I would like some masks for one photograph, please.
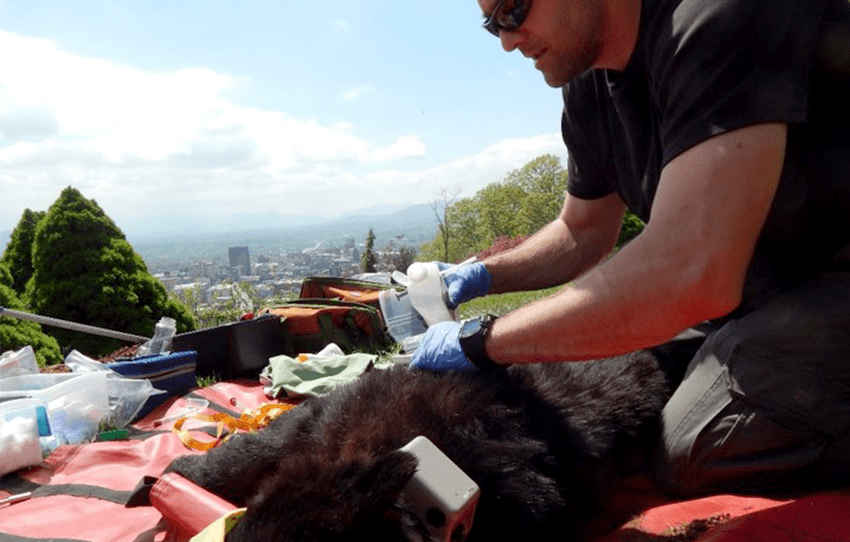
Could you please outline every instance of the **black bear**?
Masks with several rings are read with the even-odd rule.
[[[493,372],[434,374],[398,366],[384,370],[375,369],[324,397],[310,399],[257,433],[236,436],[205,455],[179,457],[168,467],[248,511],[227,538],[229,542],[303,542],[341,540],[404,541],[431,541],[419,518],[410,512],[403,490],[416,471],[417,461],[411,454],[398,450],[419,434],[427,437],[480,486],[480,497],[468,541],[533,540],[581,538],[588,519],[598,512],[607,491],[624,469],[643,463],[655,440],[660,411],[685,368],[679,363],[669,363],[649,350],[592,362],[517,366]]]

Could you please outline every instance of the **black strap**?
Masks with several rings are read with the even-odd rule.
[[[129,498],[126,503],[126,508],[132,508],[142,506],[151,506],[150,493],[154,484],[158,481],[158,477],[145,476],[136,487]]]

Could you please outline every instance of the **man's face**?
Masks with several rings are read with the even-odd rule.
[[[604,18],[602,0],[532,0],[533,2],[523,23],[514,31],[501,31],[499,37],[506,52],[518,49],[526,56],[533,59],[536,68],[542,72],[548,85],[558,88],[564,86],[568,81],[594,66],[601,50]],[[495,7],[499,4],[499,0],[478,0],[484,15],[490,15]],[[514,2],[527,0],[506,0],[502,8],[512,6]]]

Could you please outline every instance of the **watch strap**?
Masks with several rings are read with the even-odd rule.
[[[483,371],[490,372],[502,368],[503,365],[498,364],[487,355],[484,344],[487,336],[491,328],[497,317],[488,314],[478,318],[480,322],[479,330],[474,334],[468,337],[463,337],[459,341],[464,352],[469,361],[479,369]]]

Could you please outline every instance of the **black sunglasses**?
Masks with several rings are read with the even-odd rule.
[[[490,15],[484,20],[483,27],[493,35],[499,38],[501,30],[510,31],[514,31],[522,25],[526,18],[531,8],[532,0],[500,0],[495,7]]]

